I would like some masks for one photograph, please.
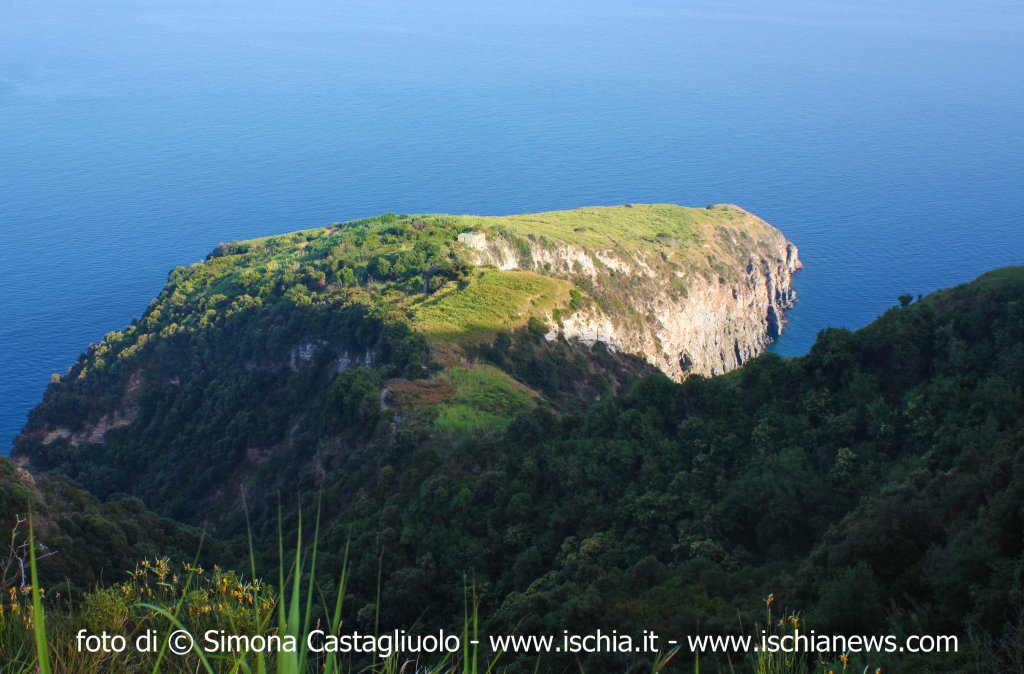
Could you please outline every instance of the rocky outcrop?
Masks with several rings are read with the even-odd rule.
[[[640,355],[675,380],[692,374],[713,375],[733,370],[763,351],[783,330],[786,314],[796,300],[791,278],[801,265],[797,249],[778,230],[745,211],[742,218],[724,220],[721,225],[704,230],[702,243],[681,245],[679,264],[667,264],[662,251],[626,247],[590,248],[576,243],[522,238],[512,242],[498,233],[475,237],[467,243],[473,263],[507,269],[526,269],[571,280],[588,289],[592,300],[570,312],[553,315],[549,339],[563,338],[589,343],[600,341],[612,348]]]
[[[139,415],[138,397],[145,380],[142,372],[135,372],[129,378],[126,388],[118,405],[111,413],[103,415],[94,423],[85,423],[76,430],[61,426],[54,428],[44,428],[35,434],[42,436],[43,445],[48,445],[59,439],[73,446],[81,444],[106,444],[106,435],[109,431],[130,426]]]
[[[690,374],[714,375],[732,370],[763,351],[782,332],[786,312],[796,300],[790,277],[799,266],[796,248],[790,244],[777,256],[762,256],[749,260],[745,276],[740,280],[729,282],[722,279],[693,279],[684,298],[677,298],[668,292],[655,290],[651,295],[636,298],[638,309],[654,317],[650,325],[624,325],[599,309],[583,310],[563,320],[560,332],[567,338],[588,341],[604,341],[613,347],[640,354],[649,362],[671,377],[678,379]]]

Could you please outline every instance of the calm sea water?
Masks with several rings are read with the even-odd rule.
[[[1018,0],[938,1],[589,0],[496,2],[383,0],[237,1],[7,0],[0,4],[0,451],[6,451],[53,372],[64,371],[85,346],[140,314],[173,266],[198,260],[220,242],[393,211],[498,214],[629,202],[738,203],[775,224],[800,246],[806,265],[797,282],[800,303],[777,350],[801,354],[824,326],[862,327],[906,292],[923,292],[965,281],[992,267],[1024,262],[1024,6]]]

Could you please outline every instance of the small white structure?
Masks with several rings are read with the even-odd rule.
[[[472,248],[479,249],[483,248],[486,244],[486,237],[484,233],[480,231],[468,231],[459,234],[457,238],[458,242],[466,245]]]

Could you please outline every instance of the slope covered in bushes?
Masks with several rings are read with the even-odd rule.
[[[471,575],[481,594],[488,632],[560,633],[562,629],[653,629],[663,633],[732,632],[770,591],[819,630],[837,633],[950,633],[964,636],[960,656],[885,661],[886,671],[947,671],[968,667],[975,654],[998,659],[998,647],[968,652],[968,634],[1012,645],[1019,629],[1024,553],[1024,269],[1008,268],[893,309],[862,331],[825,330],[806,357],[783,359],[768,353],[725,376],[674,383],[620,353],[547,339],[537,319],[509,332],[496,325],[438,361],[402,309],[384,302],[300,301],[280,294],[231,311],[202,329],[172,329],[152,344],[141,371],[113,338],[77,365],[32,419],[49,434],[24,435],[18,450],[34,470],[70,477],[107,497],[124,491],[145,497],[147,507],[197,524],[210,519],[228,545],[223,558],[240,565],[245,555],[244,499],[264,571],[273,568],[279,502],[289,523],[300,508],[321,513],[321,578],[335,573],[350,541],[350,624],[365,628],[458,625],[464,579]],[[118,407],[101,442],[89,443],[90,410]],[[54,420],[80,418],[82,428],[57,436]],[[128,378],[137,374],[148,383],[133,391]]]

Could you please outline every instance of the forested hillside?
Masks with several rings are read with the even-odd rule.
[[[260,572],[273,575],[280,512],[290,532],[300,511],[320,514],[319,577],[335,578],[349,544],[349,621],[365,629],[460,624],[464,582],[476,587],[487,632],[560,633],[562,629],[724,633],[761,621],[768,593],[823,633],[961,634],[964,649],[956,657],[865,659],[887,671],[972,671],[980,657],[990,672],[1012,660],[1024,603],[1024,268],[999,269],[969,284],[902,303],[861,331],[825,330],[807,356],[787,359],[767,353],[722,376],[673,382],[644,360],[596,344],[550,337],[552,312],[596,300],[556,276],[466,267],[424,243],[424,258],[378,278],[381,256],[359,262],[359,248],[340,252],[331,277],[315,265],[267,274],[273,255],[253,268],[251,243],[225,246],[207,264],[180,271],[139,322],[94,348],[49,391],[15,450],[31,471],[70,479],[105,498],[133,494],[155,512],[212,529],[224,565],[244,568],[251,532]],[[478,290],[488,321],[466,321],[477,309],[459,304]],[[462,321],[458,339],[423,327]],[[594,671],[621,671],[629,661],[586,662]],[[364,278],[342,293],[349,273]]]

